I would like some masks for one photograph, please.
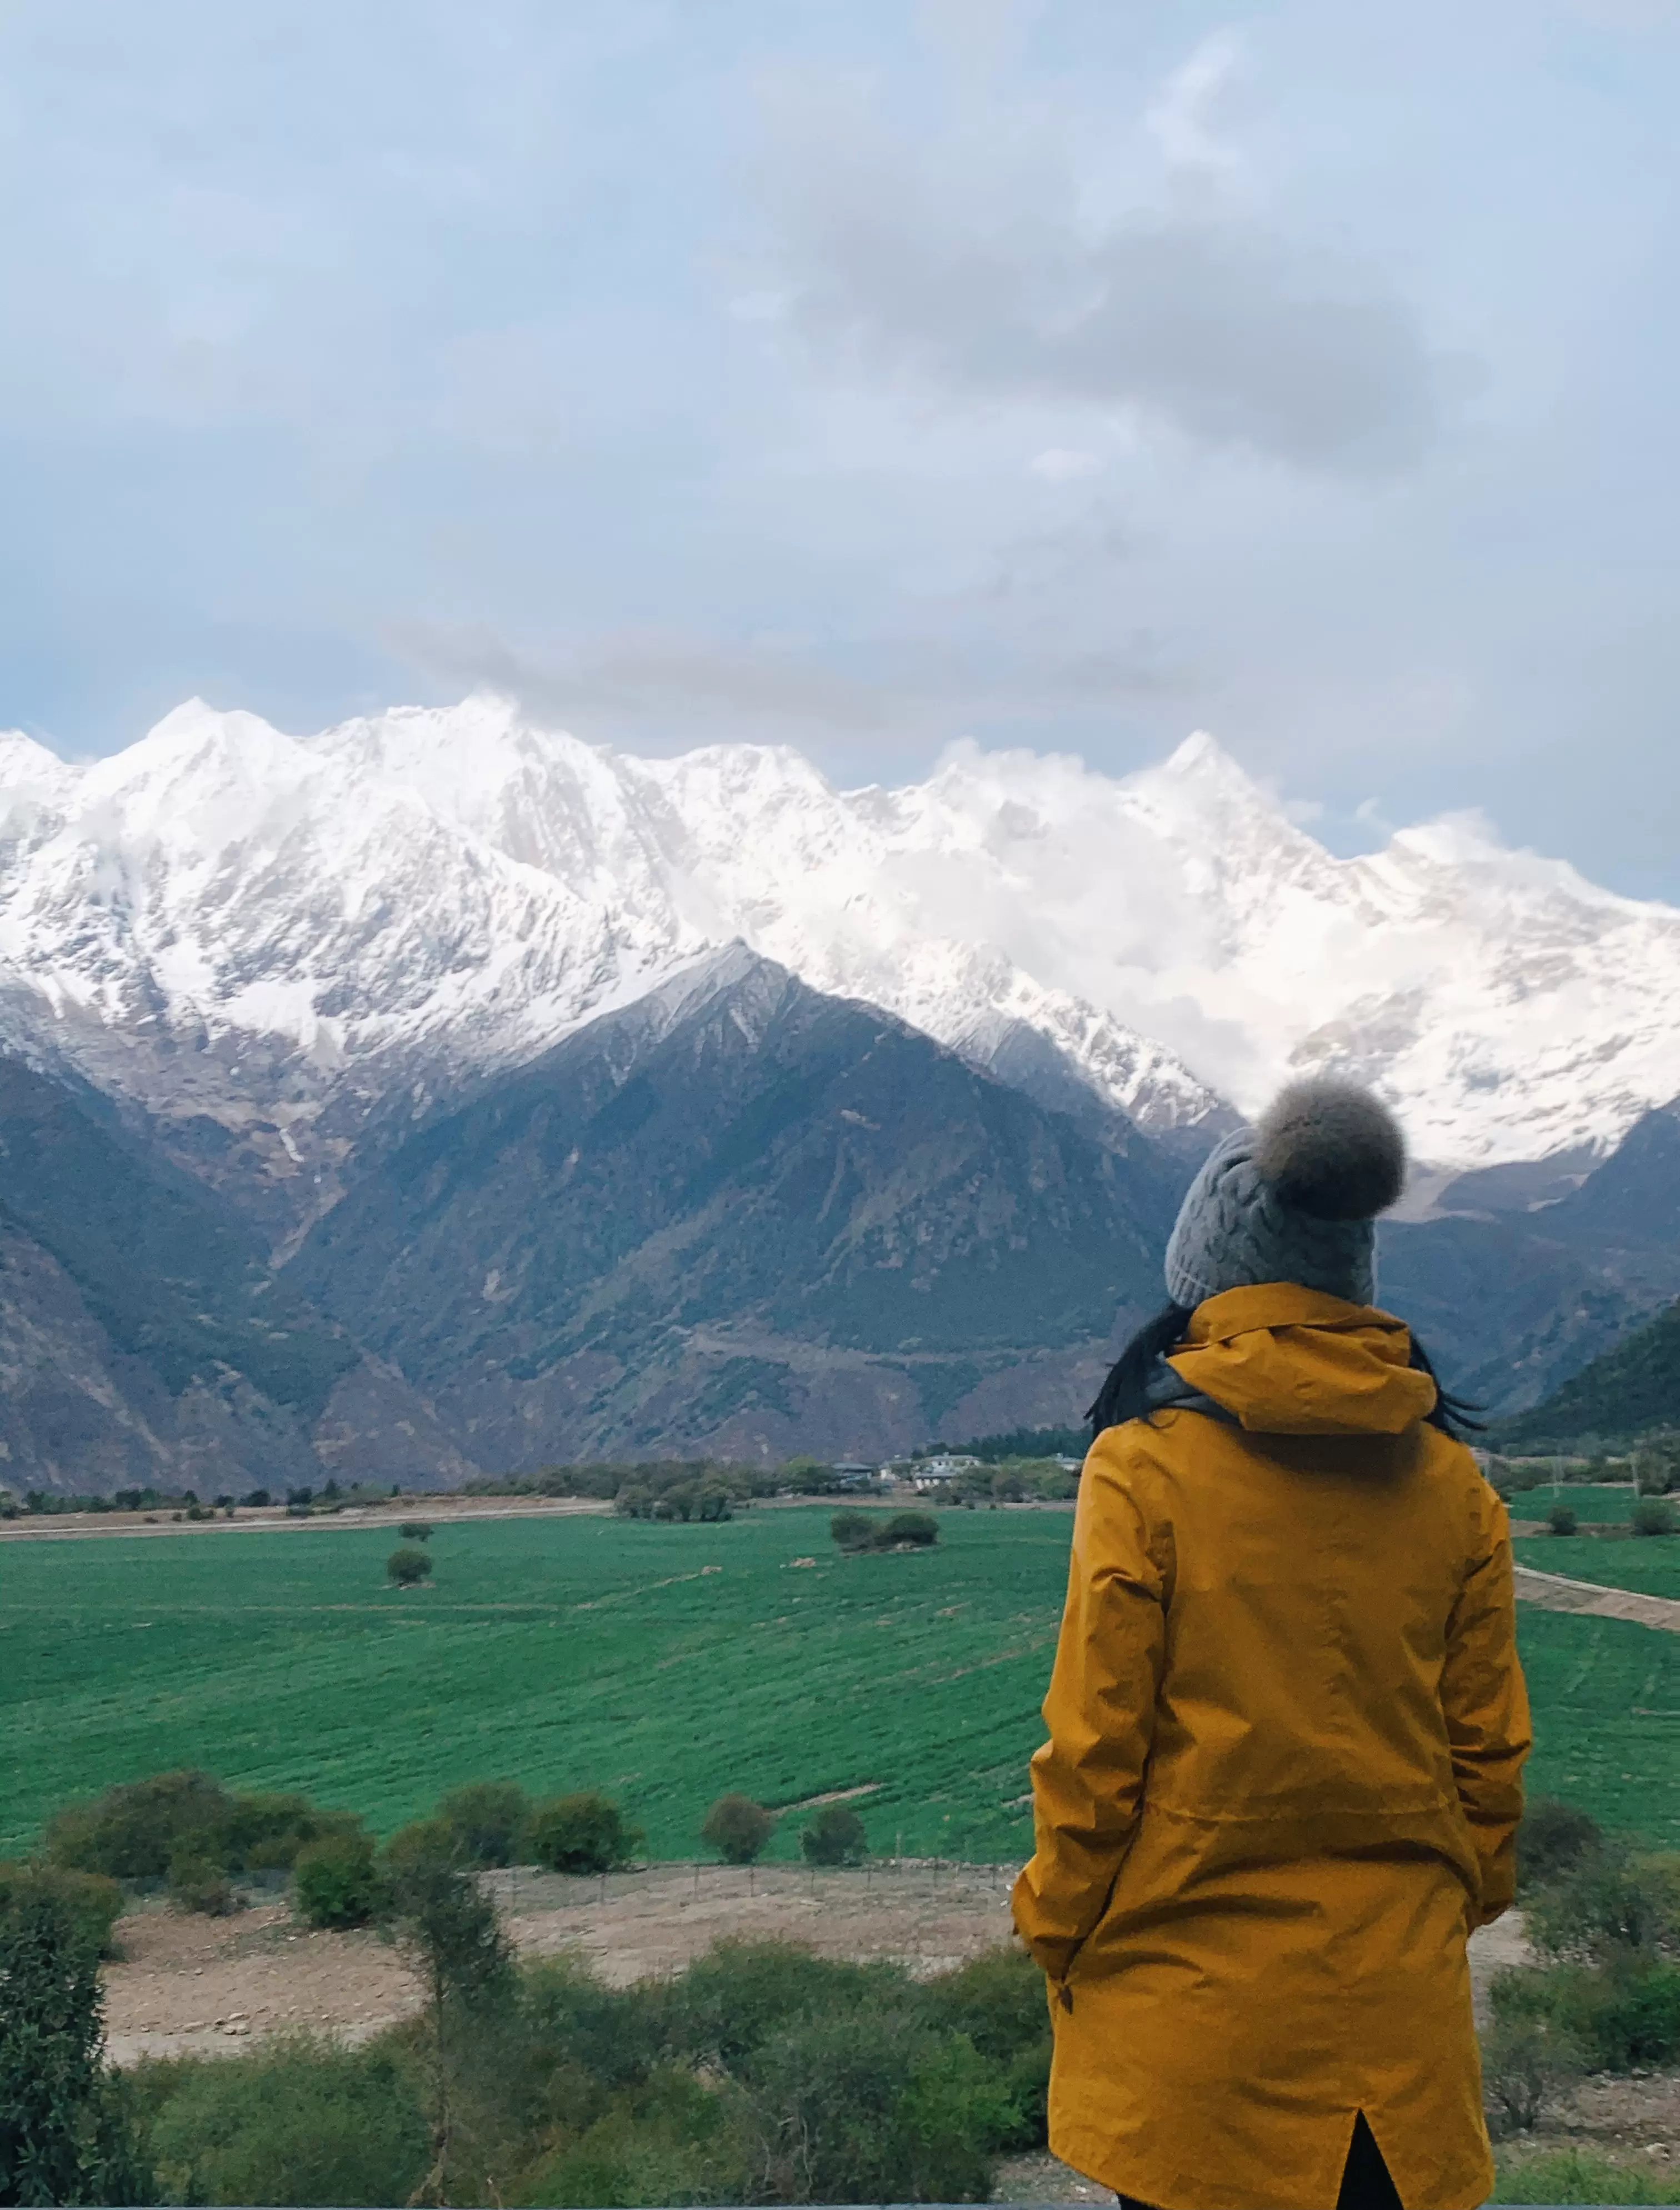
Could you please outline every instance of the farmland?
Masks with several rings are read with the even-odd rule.
[[[1003,1861],[1027,1851],[1026,1774],[1059,1614],[1070,1519],[1059,1511],[942,1513],[933,1552],[840,1558],[827,1537],[828,1511],[773,1509],[713,1525],[631,1523],[599,1516],[439,1525],[434,1588],[400,1593],[384,1585],[389,1530],[170,1536],[5,1545],[0,1558],[0,1854],[27,1844],[53,1808],[115,1780],[195,1763],[244,1788],[294,1788],[364,1814],[382,1834],[429,1809],[443,1790],[473,1778],[509,1777],[539,1792],[600,1785],[623,1799],[660,1858],[698,1854],[697,1826],[708,1802],[733,1787],[780,1807],[852,1790],[875,1850]],[[1539,1726],[1533,1780],[1664,1845],[1680,1844],[1680,1638],[1629,1623],[1523,1609],[1522,1636]],[[1617,1542],[1538,1537],[1520,1546],[1531,1561],[1556,1571],[1680,1595],[1680,1543]],[[797,1817],[772,1840],[771,1858],[795,1855]]]
[[[438,1527],[434,1588],[398,1593],[383,1584],[390,1531],[208,1536],[8,1545],[0,1555],[0,1766],[12,1778],[0,1806],[0,1852],[27,1842],[57,1805],[117,1779],[196,1763],[244,1788],[295,1788],[363,1813],[381,1833],[427,1810],[443,1789],[474,1778],[508,1777],[543,1792],[600,1785],[623,1799],[659,1857],[698,1854],[698,1823],[714,1796],[737,1787],[778,1807],[852,1789],[876,1851],[997,1859],[1021,1854],[1029,1825],[1021,1797],[1060,1608],[1070,1520],[1063,1511],[946,1513],[936,1551],[840,1558],[828,1539],[826,1510],[773,1510],[704,1526],[585,1517]],[[768,1854],[793,1855],[798,1837],[784,1827]]]
[[[1518,1539],[1513,1547],[1519,1562],[1541,1571],[1656,1596],[1680,1599],[1680,1537],[1664,1538],[1610,1537],[1581,1535],[1574,1537],[1540,1536]]]

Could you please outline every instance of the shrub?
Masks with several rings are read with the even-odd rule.
[[[106,1875],[79,1871],[37,1861],[0,1861],[0,1917],[33,1896],[45,1894],[55,1897],[68,1917],[76,1939],[87,1945],[97,1957],[112,1956],[113,1929],[123,1911],[124,1900],[120,1883]]]
[[[344,1929],[366,1924],[384,1908],[386,1896],[370,1838],[359,1830],[329,1834],[300,1850],[293,1869],[293,1894],[298,1911],[310,1925],[318,1928]]]
[[[821,1807],[816,1815],[801,1833],[801,1849],[807,1860],[814,1865],[835,1866],[858,1863],[867,1851],[865,1831],[860,1818],[848,1804],[835,1802]]]
[[[298,1794],[232,1794],[201,1771],[181,1771],[115,1786],[91,1803],[69,1807],[49,1823],[45,1840],[46,1855],[55,1864],[127,1881],[162,1877],[178,1861],[199,1860],[223,1874],[288,1868],[304,1844],[357,1823],[346,1814],[320,1811]]]
[[[216,2059],[182,2068],[151,2122],[149,2150],[172,2201],[208,2204],[376,2206],[410,2201],[430,2162],[427,2126],[412,2083],[389,2053],[301,2037],[240,2057]]]
[[[843,1549],[855,1551],[872,1548],[877,1526],[881,1524],[880,1515],[848,1509],[834,1513],[828,1524],[831,1539]]]
[[[1632,1507],[1629,1523],[1632,1533],[1636,1537],[1664,1537],[1673,1533],[1677,1523],[1673,1507],[1659,1498],[1645,1497],[1636,1501]]]
[[[935,1544],[938,1538],[937,1521],[930,1512],[907,1510],[893,1514],[880,1530],[876,1538],[877,1547],[885,1548],[903,1544],[922,1547]]]
[[[825,1959],[795,1943],[784,1941],[721,1940],[693,1962],[668,1990],[662,2030],[670,2056],[692,2065],[734,2072],[773,2034],[799,2019],[825,2015],[866,1999],[886,2008],[901,2008],[909,1998],[909,1977],[896,1965],[854,1965]]]
[[[666,2070],[630,2105],[620,2104],[547,2156],[525,2178],[511,2199],[516,2204],[547,2206],[738,2202],[750,2200],[749,2171],[733,2113],[723,2098],[685,2074]]]
[[[1526,1928],[1535,1947],[1544,1956],[1610,1965],[1651,1956],[1675,1930],[1676,1898],[1671,1875],[1657,1863],[1635,1855],[1624,1843],[1608,1841],[1575,1858],[1563,1871],[1526,1897]]]
[[[1551,1532],[1556,1536],[1567,1537],[1575,1535],[1578,1531],[1579,1522],[1577,1513],[1572,1507],[1560,1503],[1552,1506],[1547,1513],[1546,1523]]]
[[[945,2201],[984,2199],[991,2193],[991,2151],[1015,2123],[1016,2114],[997,2070],[959,2035],[941,2039],[923,2026],[908,2006],[895,2011],[870,2003],[796,2022],[770,2037],[745,2068],[747,2117],[762,2199],[788,2203]]]
[[[433,1526],[428,1523],[418,1521],[409,1521],[401,1524],[399,1531],[404,1542],[418,1543],[427,1542],[434,1531]]]
[[[1522,1818],[1517,1835],[1518,1882],[1520,1889],[1548,1884],[1571,1868],[1578,1860],[1604,1845],[1604,1832],[1587,1813],[1551,1796],[1538,1796],[1530,1802]]]
[[[1581,2050],[1573,2032],[1550,2018],[1537,2016],[1501,2021],[1483,2038],[1481,2055],[1484,2098],[1496,2131],[1531,2132],[1557,2097],[1579,2077],[1583,2068]]]
[[[611,1800],[597,1791],[583,1791],[549,1799],[534,1806],[526,1828],[525,1846],[531,1861],[551,1871],[575,1874],[602,1874],[629,1863],[643,1838]]]
[[[777,1823],[774,1814],[743,1794],[734,1793],[720,1797],[710,1808],[702,1827],[702,1839],[727,1863],[737,1865],[751,1864],[760,1857]]]
[[[941,2031],[962,2034],[982,2056],[1001,2067],[1016,2108],[1016,2128],[1000,2146],[1027,2150],[1045,2146],[1052,2038],[1045,2004],[1043,1975],[1028,1953],[1021,1947],[998,1947],[922,1984],[918,1994],[924,2016]]]
[[[386,1571],[388,1579],[400,1588],[412,1586],[425,1581],[432,1572],[432,1561],[427,1550],[416,1545],[403,1545],[395,1549],[387,1560]]]
[[[511,1782],[480,1782],[451,1790],[439,1802],[437,1820],[455,1835],[466,1861],[480,1867],[504,1867],[515,1863],[516,1846],[529,1815],[530,1803],[524,1789]]]
[[[190,1844],[183,1845],[171,1858],[168,1876],[168,1890],[172,1902],[180,1910],[210,1916],[226,1916],[236,1909],[237,1900],[232,1886],[222,1867],[209,1856]]]
[[[69,1807],[51,1821],[45,1842],[50,1861],[72,1869],[100,1873],[123,1881],[164,1876],[176,1851],[196,1845],[197,1852],[220,1863],[225,1851],[222,1839],[232,1807],[232,1798],[210,1775],[188,1769],[114,1786],[91,1803]]]
[[[1490,1990],[1496,2023],[1512,2026],[1541,2021],[1575,2044],[1588,2068],[1623,2073],[1637,2066],[1665,2063],[1680,2051],[1680,1969],[1660,1960],[1611,1967],[1565,1965],[1545,1969],[1520,1969],[1499,1974]]]

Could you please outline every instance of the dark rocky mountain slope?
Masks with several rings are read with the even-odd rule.
[[[1094,1390],[1114,1328],[1160,1301],[1159,1253],[1186,1171],[1116,1112],[1099,1130],[1047,1110],[877,1009],[816,994],[783,969],[738,949],[581,1032],[374,1162],[298,1251],[285,1277],[417,1386],[479,1464],[510,1470],[582,1454],[870,1455],[928,1440],[1075,1416]]]
[[[418,1472],[436,1478],[468,1470],[397,1375],[364,1359],[357,1346],[272,1272],[256,1235],[121,1122],[97,1091],[0,1057],[0,1482],[13,1490],[103,1493],[124,1486],[192,1486],[206,1495],[285,1482],[311,1482],[346,1449],[362,1460],[388,1453],[393,1426],[406,1422],[405,1454]]]
[[[1380,1242],[1382,1301],[1412,1321],[1451,1383],[1502,1415],[1526,1412],[1680,1294],[1680,1116],[1671,1108],[1644,1114],[1608,1157],[1565,1198],[1537,1208],[1454,1216],[1419,1224],[1384,1223]]]

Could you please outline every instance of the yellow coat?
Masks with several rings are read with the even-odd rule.
[[[1068,1600],[1045,1716],[1051,1737],[1032,1760],[1037,1850],[1015,1889],[1015,1924],[1051,1981],[1051,2147],[1079,2171],[1165,2210],[1330,2210],[1358,2111],[1364,2110],[1407,2210],[1468,2210],[1491,2188],[1465,1941],[1509,1904],[1530,1718],[1516,1654],[1507,1514],[1466,1449],[1423,1422],[1435,1388],[1410,1366],[1407,1330],[1387,1314],[1288,1284],[1240,1288],[1204,1302],[1171,1362],[1185,1380],[1242,1423],[1178,1409],[1105,1431],[1087,1457],[1075,1516]]]

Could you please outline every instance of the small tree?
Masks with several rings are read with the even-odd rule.
[[[849,1805],[835,1802],[822,1806],[801,1833],[801,1849],[808,1862],[815,1865],[835,1866],[858,1863],[867,1851],[866,1834],[860,1817]]]
[[[759,1857],[775,1828],[775,1814],[742,1793],[731,1793],[718,1799],[709,1808],[702,1827],[702,1839],[727,1863],[738,1865],[751,1864]]]
[[[640,1832],[627,1822],[618,1806],[598,1791],[583,1791],[550,1799],[535,1806],[526,1826],[525,1847],[533,1863],[555,1872],[585,1875],[606,1873],[629,1862],[643,1839]]]
[[[144,2204],[154,2199],[153,2183],[135,2145],[120,2086],[103,2062],[103,2015],[96,1945],[87,1938],[63,1897],[36,1885],[0,1907],[0,2205]]]
[[[1560,1503],[1553,1506],[1547,1514],[1547,1525],[1551,1533],[1556,1536],[1567,1537],[1575,1535],[1578,1530],[1578,1515],[1572,1507]]]
[[[1631,1532],[1636,1537],[1665,1537],[1673,1533],[1677,1523],[1672,1506],[1657,1497],[1644,1497],[1634,1504],[1630,1516]]]
[[[294,1896],[299,1912],[311,1927],[340,1929],[364,1925],[378,1915],[387,1899],[370,1838],[358,1831],[332,1833],[306,1846],[298,1854],[293,1871]]]
[[[513,1959],[491,1899],[460,1863],[456,1839],[441,1821],[429,1821],[400,1831],[387,1851],[384,1867],[398,1935],[416,1964],[426,1994],[425,2014],[431,2056],[432,2167],[412,2200],[441,2203],[451,2195],[449,2156],[458,2074],[468,2053],[469,2038],[479,2020],[488,2022],[511,2002],[514,1987]]]
[[[401,1524],[399,1530],[400,1536],[406,1543],[424,1543],[428,1541],[435,1531],[430,1523],[411,1520]]]
[[[466,1862],[481,1867],[505,1867],[515,1862],[516,1849],[529,1818],[531,1805],[524,1788],[510,1782],[484,1782],[467,1784],[446,1793],[439,1803],[437,1820],[455,1835]]]
[[[406,1544],[394,1551],[387,1561],[386,1570],[388,1579],[400,1589],[421,1584],[429,1578],[432,1570],[432,1559],[424,1548]]]
[[[881,1524],[878,1516],[848,1508],[834,1513],[828,1523],[831,1537],[843,1550],[853,1552],[871,1548],[877,1526]]]

